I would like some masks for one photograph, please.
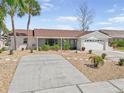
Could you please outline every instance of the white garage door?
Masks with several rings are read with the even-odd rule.
[[[85,43],[84,41],[83,45],[86,49],[87,50],[104,50],[104,41],[100,40],[85,40]]]

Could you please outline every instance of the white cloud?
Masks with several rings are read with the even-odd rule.
[[[109,22],[120,23],[124,23],[124,16],[115,16],[117,17],[109,18],[108,20]]]
[[[65,22],[69,22],[69,21],[73,22],[77,21],[77,17],[71,16],[64,16],[66,17],[61,16],[56,19],[58,21]]]
[[[108,13],[112,13],[116,11],[118,6],[116,5],[118,4],[113,4],[112,8],[107,10]]]
[[[107,10],[108,13],[112,13],[115,12],[115,9],[111,9]]]
[[[112,23],[108,22],[100,22],[97,24],[104,25],[110,25]]]
[[[63,29],[66,30],[64,29],[69,30],[74,30],[74,28],[68,25],[57,25],[56,24],[55,29]]]
[[[50,10],[49,9],[54,7],[54,5],[50,3],[43,3],[42,5],[42,9],[46,10]]]
[[[102,29],[114,30],[123,30],[124,28],[115,27],[111,27],[110,25],[110,27],[109,26],[101,28]]]
[[[112,26],[112,27],[109,25],[115,24],[124,23],[124,14],[120,14],[119,16],[115,16],[115,17],[108,18],[108,20],[104,22],[100,22],[97,24],[105,26],[108,26],[103,28],[110,29],[119,29],[121,28],[116,28]]]

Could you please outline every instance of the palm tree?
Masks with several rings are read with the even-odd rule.
[[[41,15],[40,14],[41,8],[38,2],[39,1],[33,0],[26,0],[25,2],[27,6],[27,9],[24,11],[20,10],[18,14],[19,17],[21,17],[25,15],[25,14],[29,14],[28,15],[27,30],[28,38],[27,48],[29,48],[29,38],[30,40],[29,33],[29,29],[32,15],[33,16]]]
[[[3,30],[3,33],[6,33],[7,29],[6,25],[5,24],[5,18],[4,18],[6,15],[5,9],[2,5],[2,2],[0,5],[0,34]]]
[[[102,57],[100,56],[91,56],[89,59],[91,60],[91,64],[92,62],[95,68],[96,66],[98,69],[99,66],[104,64],[104,61]]]
[[[24,8],[24,0],[2,0],[1,5],[5,8],[5,12],[10,16],[12,25],[12,29],[14,36],[14,49],[16,50],[17,49],[16,44],[16,35],[14,21],[14,17],[17,10],[19,9],[23,10]],[[5,16],[4,17],[5,19]]]

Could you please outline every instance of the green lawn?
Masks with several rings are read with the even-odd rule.
[[[124,47],[118,47],[117,50],[124,51]]]

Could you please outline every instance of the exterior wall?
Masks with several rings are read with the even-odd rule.
[[[42,46],[46,43],[46,39],[39,38],[38,41],[38,46],[41,47]]]
[[[27,36],[17,36],[16,39],[17,45],[17,49],[20,50],[21,50],[22,47],[26,48],[24,47],[28,45],[23,43],[25,38],[27,38]],[[9,49],[14,49],[14,37],[12,35],[9,39],[9,45],[10,45]],[[30,37],[29,42],[29,47],[32,47],[32,45],[36,46],[36,39],[32,37]]]
[[[29,48],[36,48],[37,46],[37,38],[31,37],[30,36],[29,43]]]
[[[4,47],[4,43],[3,40],[0,40],[0,49]]]
[[[113,50],[113,48],[109,46],[109,39],[107,39],[105,43],[106,49],[107,50]]]
[[[31,47],[36,48],[37,48],[37,42],[38,42],[38,47],[40,47],[46,43],[46,39],[44,38],[38,38],[38,41],[37,41],[37,38],[31,37],[30,36],[29,43],[29,48],[33,48]],[[27,44],[24,44],[24,39],[28,37],[26,36],[18,36],[16,37],[17,45],[17,49],[20,50],[23,48],[25,49],[27,46]],[[70,45],[72,49],[75,48],[76,50],[76,41],[73,41],[77,39],[62,39],[65,40],[69,40]],[[14,40],[13,36],[11,36],[9,42],[9,47],[10,45],[9,49],[14,49]],[[61,42],[59,38],[58,40],[58,44],[59,43]],[[61,45],[62,44],[60,44],[60,45]]]
[[[71,49],[77,49],[77,39],[73,39],[71,40],[70,41]]]
[[[12,36],[10,37],[9,38],[8,42],[9,46],[9,49],[14,49],[14,40]]]
[[[81,38],[78,38],[77,41],[77,49],[80,50],[81,50],[82,45],[81,42]]]

